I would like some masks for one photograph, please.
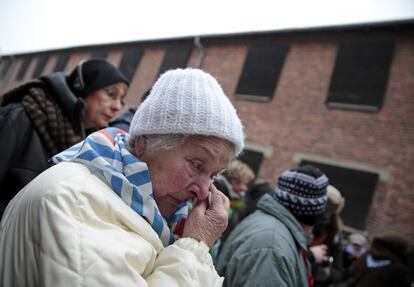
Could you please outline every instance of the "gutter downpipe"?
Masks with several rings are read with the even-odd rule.
[[[196,48],[198,48],[200,52],[199,53],[198,57],[195,67],[196,68],[202,69],[201,68],[203,64],[206,53],[205,48],[201,43],[201,39],[200,36],[196,36],[194,39],[194,44]]]

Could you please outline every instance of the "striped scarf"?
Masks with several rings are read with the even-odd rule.
[[[188,211],[187,203],[185,202],[177,206],[173,215],[167,218],[163,218],[154,199],[149,171],[146,163],[141,161],[129,152],[124,141],[127,133],[119,129],[113,128],[106,128],[90,135],[83,141],[56,155],[52,159],[54,163],[69,161],[81,163],[86,166],[95,174],[108,184],[122,200],[149,223],[158,235],[164,246],[167,246],[175,241],[175,236],[171,230],[174,230],[178,223],[186,218]]]

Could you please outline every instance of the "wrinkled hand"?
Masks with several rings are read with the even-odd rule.
[[[311,247],[310,246],[310,250],[313,254],[315,258],[316,263],[321,264],[325,259],[327,255],[327,249],[328,249],[326,245],[322,244],[320,245],[318,245]]]
[[[203,242],[210,247],[212,246],[226,228],[228,223],[227,211],[230,204],[228,198],[222,193],[211,183],[210,189],[211,195],[211,206],[208,206],[208,199],[197,201],[187,219],[184,228],[183,237],[190,237]]]

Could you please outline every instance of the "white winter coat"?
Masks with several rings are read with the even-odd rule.
[[[0,286],[52,286],[161,286],[165,287],[176,286],[221,286],[223,279],[216,273],[207,245],[190,238],[181,238],[165,249],[156,233],[146,221],[123,202],[107,184],[94,175],[83,165],[71,162],[63,162],[45,171],[19,192],[9,205],[2,219],[0,229]]]

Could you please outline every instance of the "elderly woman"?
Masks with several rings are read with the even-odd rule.
[[[225,229],[227,224],[228,199],[211,184],[211,179],[226,167],[229,161],[242,151],[244,143],[242,126],[234,108],[215,79],[201,70],[193,69],[179,69],[164,73],[154,85],[149,96],[139,107],[132,121],[129,135],[119,129],[109,128],[92,134],[82,142],[57,155],[53,159],[57,164],[40,175],[22,190],[9,205],[1,222],[0,245],[0,285],[6,286],[221,286],[223,280],[216,272],[208,249]],[[192,201],[191,211],[187,217],[187,204]]]
[[[117,69],[105,60],[96,58],[80,62],[76,68],[68,76],[61,72],[53,73],[28,82],[21,85],[3,95],[0,110],[0,218],[9,201],[15,196],[17,192],[39,174],[50,166],[49,159],[58,153],[83,140],[90,131],[106,127],[111,119],[120,111],[123,99],[126,95],[128,87],[128,81]]]

